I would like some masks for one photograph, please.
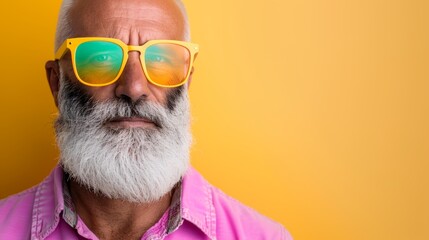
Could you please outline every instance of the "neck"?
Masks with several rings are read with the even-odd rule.
[[[172,196],[171,192],[165,195],[157,201],[149,203],[137,203],[129,202],[119,199],[111,199],[89,191],[71,179],[69,187],[72,199],[77,213],[89,229],[100,239],[140,239],[146,231],[160,219],[170,205]]]

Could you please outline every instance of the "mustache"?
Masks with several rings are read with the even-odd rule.
[[[144,118],[149,120],[154,123],[157,127],[161,128],[164,124],[162,118],[165,116],[155,109],[151,108],[145,100],[139,100],[134,103],[125,98],[118,98],[120,99],[110,100],[107,102],[103,103],[104,107],[101,115],[99,111],[93,111],[100,114],[100,120],[101,124],[104,124],[118,118]]]
[[[162,128],[165,122],[163,119],[167,118],[167,111],[171,113],[175,110],[177,100],[183,92],[183,86],[172,90],[167,94],[165,107],[160,104],[147,101],[145,98],[141,98],[134,102],[129,97],[124,96],[104,101],[96,101],[79,86],[78,83],[73,83],[69,78],[65,77],[61,85],[62,89],[58,94],[60,115],[58,120],[64,123],[79,123],[84,124],[89,121],[93,124],[102,125],[114,119],[121,118],[145,118],[153,122],[157,127]]]

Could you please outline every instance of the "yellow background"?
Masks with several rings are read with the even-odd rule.
[[[211,182],[242,202],[285,225],[296,239],[429,239],[429,163],[429,8],[428,1],[396,0],[268,0],[260,1],[238,0],[219,0],[213,1],[185,0],[190,16],[193,38],[201,47],[190,92],[192,104],[195,142],[192,153],[192,163]],[[44,74],[44,62],[53,57],[53,39],[59,1],[2,1],[0,9],[1,48],[0,141],[0,198],[27,188],[41,181],[57,162],[57,152],[51,127],[55,110]]]

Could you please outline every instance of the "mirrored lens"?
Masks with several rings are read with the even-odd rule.
[[[120,70],[124,55],[121,47],[114,43],[102,41],[91,41],[80,44],[77,48],[75,55],[75,60],[77,73],[83,82],[94,84],[102,84],[110,82],[116,78]]]
[[[148,76],[152,81],[158,84],[166,86],[171,86],[179,84],[184,81],[189,70],[190,64],[190,54],[189,50],[185,47],[180,45],[169,43],[158,43],[160,44],[155,44],[148,47],[145,52],[145,59],[144,59]]]

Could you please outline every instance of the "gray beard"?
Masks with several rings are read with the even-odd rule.
[[[144,203],[156,201],[170,191],[180,180],[186,172],[189,166],[189,150],[192,139],[189,129],[190,116],[189,103],[187,91],[182,88],[173,89],[167,100],[167,106],[145,100],[141,100],[132,103],[126,99],[116,99],[100,102],[96,102],[80,89],[79,85],[74,84],[61,73],[58,99],[59,115],[55,123],[56,137],[60,152],[60,163],[69,176],[79,184],[96,194],[100,194],[111,199],[120,199],[131,202]],[[157,127],[153,128],[127,128],[115,129],[105,126],[106,122],[117,117],[144,117],[153,121]]]

